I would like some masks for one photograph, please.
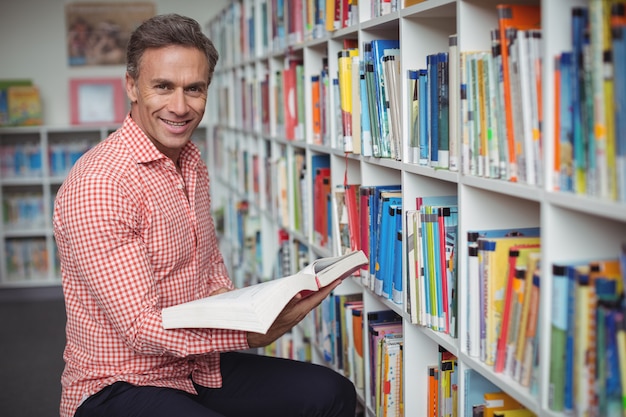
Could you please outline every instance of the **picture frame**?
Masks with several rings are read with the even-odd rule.
[[[83,78],[83,79],[70,79],[70,104],[71,124],[76,125],[87,125],[118,124],[122,123],[126,115],[127,109],[127,101],[124,89],[123,80],[119,78]]]

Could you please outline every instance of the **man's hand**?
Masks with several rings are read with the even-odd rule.
[[[210,293],[210,296],[216,295],[224,293],[231,291],[232,290],[226,287],[221,287],[217,289]]]
[[[318,291],[312,293],[304,298],[298,294],[288,303],[278,316],[266,334],[249,332],[247,336],[248,343],[251,348],[262,347],[269,345],[287,332],[296,325],[312,310],[316,307],[341,283],[340,278],[332,283]]]

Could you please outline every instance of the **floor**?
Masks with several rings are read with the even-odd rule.
[[[0,300],[0,417],[58,417],[61,391],[60,376],[63,369],[62,353],[65,341],[65,313],[63,300],[59,298],[42,300],[38,299],[8,300]]]

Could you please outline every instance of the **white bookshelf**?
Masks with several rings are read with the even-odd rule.
[[[488,50],[490,46],[489,30],[497,26],[496,0],[431,0],[376,18],[369,18],[370,1],[359,1],[359,23],[315,39],[281,48],[257,46],[255,55],[223,51],[212,88],[207,111],[213,134],[208,137],[216,152],[209,156],[214,206],[233,207],[240,199],[251,202],[252,209],[260,219],[263,252],[260,260],[263,272],[256,278],[267,279],[275,262],[276,235],[281,228],[288,233],[291,241],[300,241],[308,247],[310,258],[331,255],[331,249],[319,247],[312,242],[311,217],[304,232],[294,230],[291,224],[282,226],[277,208],[271,202],[276,199],[275,188],[266,196],[266,185],[275,186],[271,170],[263,163],[259,164],[260,195],[245,186],[231,164],[245,150],[272,164],[281,156],[291,161],[295,153],[304,151],[308,164],[314,154],[327,154],[330,158],[333,185],[342,184],[346,171],[350,182],[371,185],[402,183],[403,200],[411,204],[418,195],[457,194],[459,202],[459,248],[466,247],[468,230],[536,226],[541,226],[541,271],[542,279],[539,320],[539,349],[540,363],[536,394],[467,354],[467,311],[478,306],[467,305],[467,254],[462,250],[459,256],[458,339],[411,324],[403,307],[382,299],[353,280],[342,285],[343,290],[363,292],[366,312],[389,307],[404,316],[404,412],[406,416],[425,415],[427,400],[426,366],[437,362],[438,346],[443,346],[459,358],[458,410],[462,416],[465,392],[472,389],[463,378],[464,370],[471,369],[488,379],[540,416],[560,416],[548,408],[549,359],[550,355],[551,265],[555,262],[596,257],[617,256],[620,244],[626,239],[626,204],[555,191],[548,170],[554,154],[553,141],[554,121],[552,112],[546,111],[543,116],[543,183],[541,187],[464,175],[460,173],[423,167],[394,160],[345,154],[341,149],[312,144],[310,97],[310,76],[320,71],[323,57],[329,57],[329,73],[337,73],[336,57],[344,38],[357,39],[360,46],[367,40],[384,38],[400,40],[402,75],[410,68],[423,68],[428,54],[448,49],[448,35],[458,33],[459,51]],[[243,73],[250,83],[282,67],[287,53],[303,59],[305,75],[306,131],[305,141],[288,141],[280,134],[275,123],[274,98],[270,101],[270,132],[263,132],[259,118],[246,127],[240,117],[245,103],[240,102],[236,84]],[[588,3],[583,0],[546,0],[510,3],[541,4],[543,29],[543,86],[551,86],[553,79],[552,57],[570,47],[570,8]],[[543,109],[554,108],[554,90],[543,87]],[[403,97],[403,137],[407,136],[409,129],[406,115],[409,98]],[[226,240],[236,247],[235,228],[225,227]],[[232,27],[225,37],[238,40],[239,27]],[[261,38],[261,16],[255,16],[257,40]],[[262,0],[244,0],[260,11]],[[368,399],[361,399],[368,408],[368,415],[373,415]],[[321,360],[313,347],[313,361]],[[334,126],[335,118],[329,116],[327,122]],[[402,79],[402,91],[406,91],[406,79]],[[217,27],[219,22],[209,22],[208,27]],[[227,112],[217,111],[225,106],[229,107]],[[275,87],[270,76],[270,90]],[[298,337],[299,330],[290,337]]]
[[[115,125],[97,126],[44,126],[26,127],[0,127],[0,199],[3,203],[0,207],[0,278],[0,288],[21,288],[51,286],[60,286],[61,282],[59,265],[52,227],[52,216],[55,196],[76,159],[119,127]],[[193,139],[205,155],[207,146],[207,129],[203,125],[195,133]]]

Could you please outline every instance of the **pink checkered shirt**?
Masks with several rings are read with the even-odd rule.
[[[246,332],[211,329],[189,329],[163,330],[160,311],[165,307],[207,296],[215,289],[232,286],[219,251],[211,216],[208,172],[195,145],[188,143],[179,155],[184,182],[172,161],[160,153],[128,115],[122,127],[82,157],[76,164],[58,193],[54,213],[54,232],[61,262],[62,279],[67,313],[65,367],[62,377],[61,417],[71,417],[84,399],[116,381],[126,381],[132,384],[169,387],[195,393],[190,377],[199,384],[211,387],[220,387],[219,352],[247,348]]]

